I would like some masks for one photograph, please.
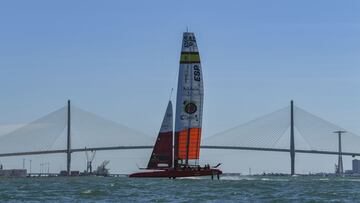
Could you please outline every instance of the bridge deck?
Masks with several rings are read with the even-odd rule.
[[[208,146],[204,145],[206,146],[201,146],[202,149],[211,149],[234,150],[242,150],[261,151],[284,152],[290,153],[290,149],[268,148],[252,147],[230,146]],[[145,149],[151,149],[154,147],[152,146],[114,146],[110,147],[102,147],[86,148],[82,148],[72,149],[71,152],[79,152],[90,151],[94,150],[95,151],[118,150],[122,150]],[[6,153],[0,154],[0,157],[19,156],[29,155],[52,154],[65,153],[68,151],[65,149],[63,150],[52,150],[36,151],[24,152]],[[341,153],[333,151],[329,151],[307,150],[295,150],[296,153],[303,153],[318,154],[337,155],[342,154],[340,155],[353,156],[360,156],[360,153],[352,152],[341,152]]]

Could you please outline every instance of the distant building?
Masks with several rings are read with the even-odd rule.
[[[26,177],[27,175],[27,170],[25,169],[8,169],[4,170],[0,170],[0,177],[15,177],[19,178],[22,177]]]
[[[352,161],[352,172],[355,173],[360,174],[360,160],[355,159],[353,160]]]
[[[71,171],[70,174],[70,176],[80,176],[80,172],[78,171]],[[66,170],[62,170],[61,172],[60,170],[59,176],[68,176],[68,174]]]

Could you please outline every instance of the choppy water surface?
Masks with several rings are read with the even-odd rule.
[[[130,179],[125,177],[117,178],[91,177],[57,178],[36,178],[14,179],[0,179],[0,202],[9,201],[13,201],[52,202],[56,201],[61,202],[240,202],[327,202],[331,201],[340,202],[360,202],[360,177],[283,177],[261,176],[257,177],[235,176],[230,177],[222,177],[221,181],[206,179],[178,179],[174,180],[164,179]]]

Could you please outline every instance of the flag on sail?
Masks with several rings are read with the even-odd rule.
[[[188,165],[197,165],[200,153],[200,146],[202,123],[203,101],[203,80],[199,54],[195,36],[194,33],[186,32],[183,35],[182,47],[180,61],[177,92],[175,127],[174,166],[176,167],[183,164]]]
[[[168,168],[172,166],[173,146],[173,112],[172,103],[173,102],[169,101],[167,107],[159,133],[149,161],[148,164],[147,168],[150,169]]]

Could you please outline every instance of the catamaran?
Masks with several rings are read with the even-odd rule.
[[[173,128],[173,111],[171,101],[169,101],[164,118],[149,161],[147,166],[146,171],[135,173],[128,176],[131,177],[166,177],[170,178],[183,177],[206,176],[217,176],[218,180],[222,171],[217,168],[219,165],[212,167],[208,164],[203,167],[199,165],[203,107],[203,99],[204,95],[203,80],[200,58],[196,40],[194,33],[188,32],[184,32],[183,37],[179,70],[176,104],[175,127],[175,135]]]

